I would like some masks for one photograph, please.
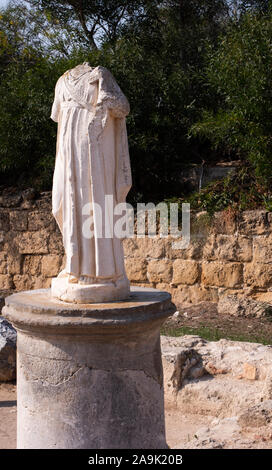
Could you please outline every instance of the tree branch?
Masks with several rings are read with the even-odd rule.
[[[85,15],[83,9],[82,1],[81,0],[78,4],[78,8],[77,9],[77,5],[72,1],[67,2],[73,7],[76,14],[83,29],[83,30],[91,45],[94,49],[98,49],[97,45],[94,39],[95,28],[97,24],[97,22],[94,23],[91,30],[88,29],[86,22]]]

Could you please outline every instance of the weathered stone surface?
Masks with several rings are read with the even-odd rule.
[[[172,293],[173,302],[178,306],[176,307],[182,307],[189,304],[203,302],[218,302],[218,289],[213,287],[206,287],[199,284],[196,284],[191,286],[185,285],[179,285],[177,289],[172,289],[171,293]]]
[[[166,399],[170,405],[177,406],[180,412],[215,416],[221,419],[228,417],[237,416],[245,410],[269,398],[268,388],[272,390],[271,370],[272,352],[272,347],[259,344],[223,340],[212,342],[208,342],[197,336],[186,335],[178,338],[165,337],[161,338],[163,358]],[[198,360],[196,366],[203,368],[197,378],[188,371],[180,383],[175,378],[183,376],[184,364],[179,365],[178,358],[183,352],[193,350]]]
[[[204,243],[206,239],[210,236],[212,228],[212,218],[208,212],[206,211],[200,211],[202,212],[197,212],[193,214],[192,213],[191,220],[191,234],[190,234],[192,242],[199,241]]]
[[[8,290],[11,289],[13,285],[11,277],[8,276],[3,274],[0,274],[0,289]]]
[[[0,231],[8,231],[10,229],[9,220],[9,214],[5,211],[1,210],[3,211],[0,211]]]
[[[3,252],[0,252],[0,274],[7,274],[7,254]]]
[[[246,428],[250,427],[257,428],[272,423],[272,400],[267,400],[257,404],[251,407],[241,414],[238,419],[238,423],[242,428]]]
[[[154,283],[163,282],[170,282],[172,277],[172,265],[170,261],[168,260],[151,260],[148,264],[147,272],[147,276],[150,282],[156,282]]]
[[[41,273],[41,266],[43,258],[41,255],[27,255],[24,257],[23,268],[23,273],[26,274],[33,276],[39,276]],[[47,259],[47,256],[43,257]]]
[[[28,229],[31,231],[35,231],[43,229],[47,229],[49,231],[53,231],[56,229],[56,225],[55,221],[51,212],[37,211],[32,211],[34,212],[29,212],[28,217]]]
[[[254,257],[254,262],[264,263],[264,264],[268,263],[272,264],[272,235],[268,236],[263,236],[255,237],[253,241]]]
[[[15,211],[11,211],[10,214],[10,226],[11,230],[16,231],[27,231],[28,227],[28,223],[27,212],[23,210],[17,210]]]
[[[138,238],[134,237],[136,238],[131,238],[125,239],[123,243],[124,247],[124,252],[126,256],[130,256],[142,258],[161,258],[165,256],[165,240],[158,237],[152,238]]]
[[[12,275],[16,274],[20,274],[22,273],[23,257],[23,256],[18,253],[14,254],[8,254],[7,262],[8,268],[8,274],[12,276]]]
[[[14,328],[4,319],[0,317],[0,382],[5,382],[10,381],[15,379],[16,375],[16,332]]]
[[[257,318],[269,316],[272,314],[272,303],[257,301],[254,299],[249,297],[233,295],[227,295],[223,296],[220,296],[218,304],[218,313],[221,314],[231,315],[238,316],[257,317]]]
[[[272,263],[271,265],[263,263],[247,263],[244,268],[244,280],[246,285],[259,287],[263,288],[271,286],[272,282]]]
[[[243,266],[238,263],[231,263],[209,262],[202,262],[202,282],[205,286],[232,287],[238,287],[242,285],[243,279]]]
[[[268,219],[268,212],[261,210],[253,210],[251,211],[246,211],[239,214],[238,219],[238,229],[240,233],[248,236],[253,235],[260,235],[265,233],[269,230],[270,226]]]
[[[127,274],[129,279],[133,282],[137,282],[146,281],[147,279],[147,261],[141,258],[126,258],[125,261],[125,265]]]
[[[25,232],[20,235],[15,237],[15,242],[18,248],[19,253],[24,254],[48,254],[48,241],[49,235],[46,230],[42,230],[37,232]]]
[[[257,376],[257,368],[256,366],[251,364],[245,363],[243,367],[243,378],[249,380],[256,380]]]
[[[63,254],[64,252],[63,244],[62,242],[62,238],[59,229],[57,228],[55,232],[50,233],[49,238],[49,244],[48,246],[50,255],[51,254]]]
[[[24,274],[22,275],[16,275],[13,277],[13,281],[14,285],[16,291],[22,291],[31,289],[33,285],[33,277],[29,274]]]
[[[17,207],[20,206],[21,200],[22,202],[22,197],[21,193],[10,193],[8,194],[4,194],[0,195],[0,206],[7,208]]]
[[[33,188],[29,188],[22,191],[22,197],[24,201],[31,201],[35,200],[38,195],[37,191]]]
[[[188,248],[184,249],[176,249],[173,247],[173,243],[176,243],[177,240],[169,237],[168,240],[165,240],[166,256],[167,258],[172,260],[179,259],[193,259],[197,260],[201,259],[202,255],[203,247],[203,241],[201,240],[196,240],[191,238],[190,244],[189,244]]]
[[[179,351],[173,358],[171,355],[167,356],[168,360],[173,363],[174,369],[170,380],[172,381],[173,387],[177,392],[181,389],[183,385],[186,378],[190,380],[198,378],[205,374],[205,369],[204,369],[201,356],[192,348],[186,349]]]
[[[41,266],[41,271],[43,276],[46,277],[51,277],[56,276],[59,272],[62,261],[62,256],[56,255],[47,255],[42,257]]]
[[[31,277],[31,285],[29,285],[28,289],[46,289],[51,287],[52,278],[45,278],[40,276],[38,277]]]
[[[212,232],[217,233],[224,234],[228,235],[235,234],[237,227],[237,216],[234,212],[228,211],[220,211],[222,212],[215,213],[213,217],[212,224]]]
[[[1,232],[0,233],[0,249],[1,251],[5,249],[5,232],[3,231]]]
[[[186,284],[190,285],[194,284],[198,281],[199,273],[199,265],[196,261],[190,260],[175,260],[173,263],[173,276],[172,283],[175,284]]]
[[[252,257],[252,240],[244,236],[212,235],[208,240],[203,249],[203,258],[210,260],[218,260],[239,261],[246,262],[251,261]]]

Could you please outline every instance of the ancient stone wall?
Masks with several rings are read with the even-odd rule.
[[[132,284],[153,287],[170,291],[177,305],[207,301],[218,301],[219,296],[235,293],[253,294],[265,297],[265,293],[272,290],[272,214],[263,210],[242,212],[241,214],[226,212],[217,213],[212,220],[204,213],[196,214],[193,221],[190,246],[185,250],[173,250],[171,238],[133,238],[124,241],[127,274]],[[0,195],[0,289],[26,290],[50,286],[51,278],[57,275],[63,265],[64,258],[61,235],[51,214],[51,193],[42,193],[38,199],[33,198],[30,193]]]

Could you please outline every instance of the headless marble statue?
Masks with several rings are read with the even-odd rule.
[[[58,125],[56,160],[53,182],[53,213],[62,234],[66,257],[65,269],[52,281],[51,294],[63,301],[79,303],[108,302],[127,298],[129,294],[129,282],[125,272],[122,240],[115,234],[114,227],[117,217],[114,213],[114,207],[119,203],[124,203],[131,184],[131,175],[125,118],[129,111],[129,103],[109,71],[102,67],[91,68],[88,63],[84,63],[64,73],[57,81],[51,117]]]

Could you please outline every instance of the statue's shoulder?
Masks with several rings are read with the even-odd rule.
[[[93,73],[96,73],[103,77],[112,77],[112,73],[105,67],[101,66],[97,66],[93,71]]]
[[[104,67],[99,65],[100,66],[95,67],[94,71],[95,70],[102,73],[105,72],[109,72],[107,68]]]

